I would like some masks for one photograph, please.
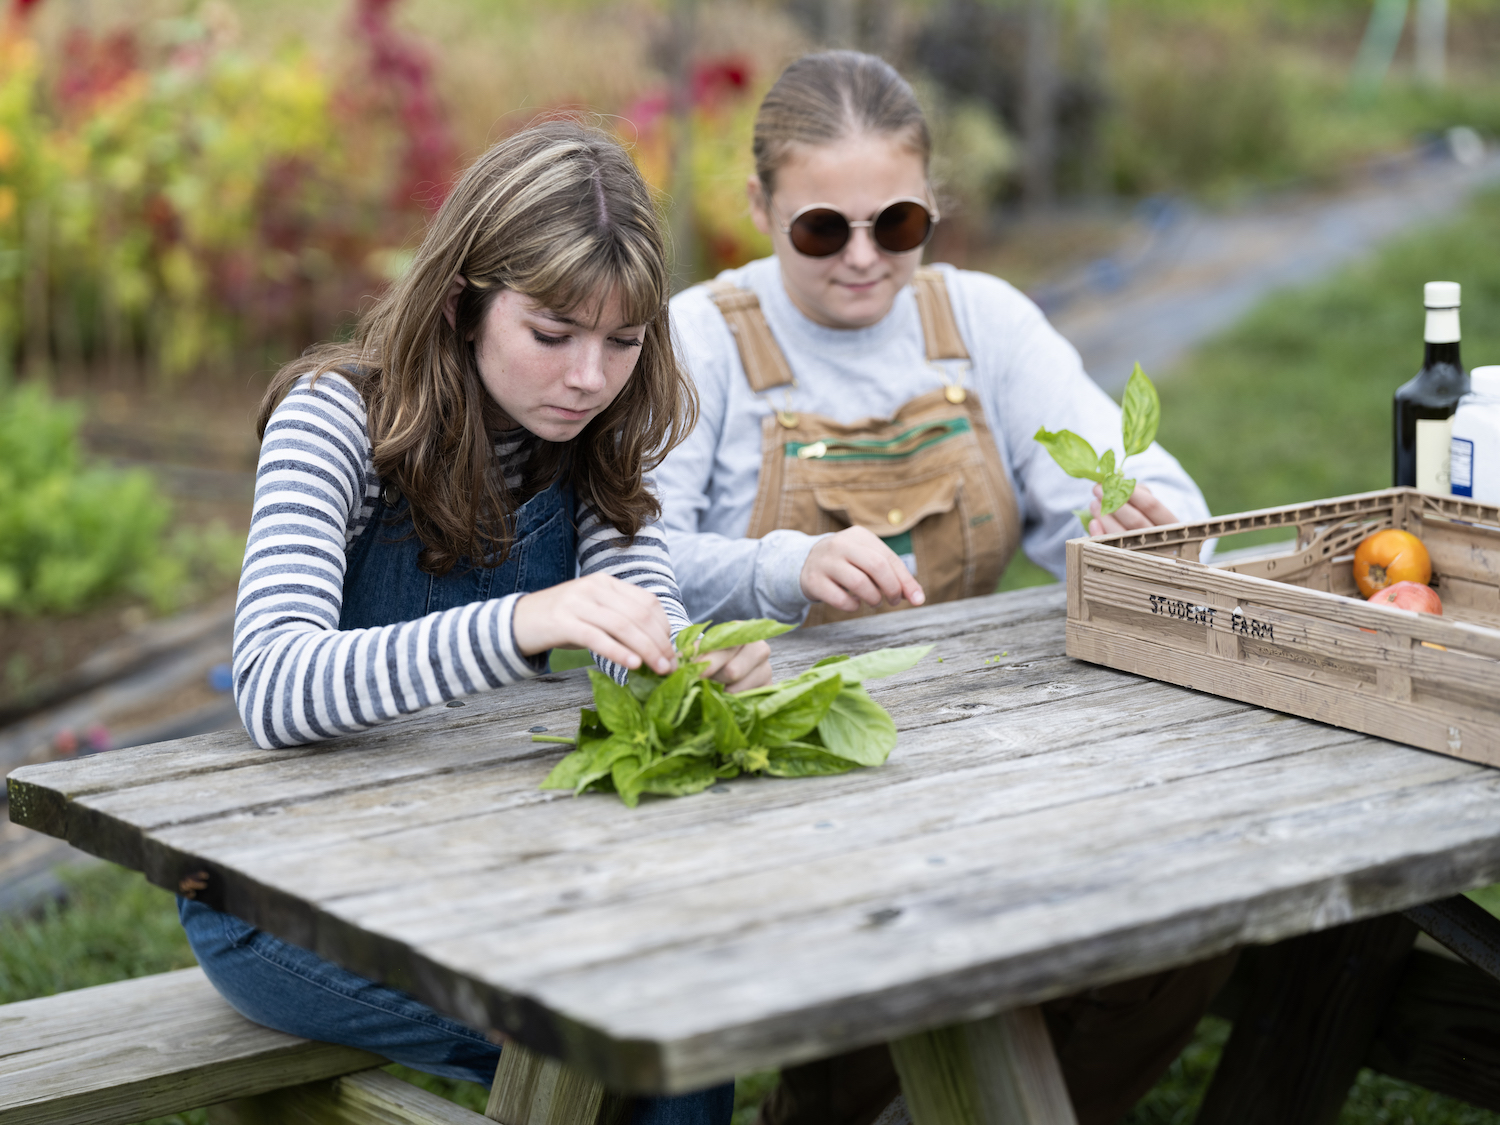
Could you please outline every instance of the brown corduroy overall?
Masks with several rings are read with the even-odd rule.
[[[890,419],[868,419],[849,424],[784,408],[763,419],[763,464],[747,536],[756,539],[780,527],[816,534],[862,525],[884,539],[913,571],[930,603],[991,593],[1020,542],[1021,522],[1015,498],[977,399],[935,365],[942,360],[969,360],[940,271],[923,267],[912,278],[929,362],[947,385],[908,402]],[[1106,1125],[1124,1114],[1178,1055],[1237,959],[1236,953],[1047,1002],[1042,1007],[1080,1125]],[[756,1125],[870,1125],[899,1092],[899,1082],[886,1046],[878,1045],[784,1070],[780,1084],[763,1105]],[[733,331],[748,381],[757,394],[796,383],[754,293],[727,283],[712,283],[710,294]],[[898,608],[883,605],[848,613],[815,603],[805,623],[811,625]]]
[[[818,415],[780,409],[763,419],[763,461],[747,538],[759,538],[778,528],[820,534],[860,525],[884,539],[915,574],[930,604],[992,592],[1020,542],[1021,522],[1015,499],[977,398],[936,365],[941,361],[970,359],[953,315],[942,273],[920,268],[913,280],[929,364],[946,385],[905,403],[891,419],[868,419],[846,424]],[[748,381],[757,394],[796,383],[753,292],[716,282],[709,291],[733,331]],[[898,608],[884,605],[846,612],[814,604],[805,624],[811,625]]]

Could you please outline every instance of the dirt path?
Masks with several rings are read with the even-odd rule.
[[[1234,214],[1216,215],[1179,206],[1157,216],[1129,248],[1034,293],[1055,324],[1079,350],[1091,375],[1109,391],[1119,392],[1137,360],[1152,375],[1166,375],[1198,343],[1232,325],[1268,293],[1281,288],[1311,283],[1368,253],[1386,239],[1453,213],[1472,192],[1500,182],[1500,153],[1471,166],[1415,154],[1374,169],[1358,187],[1333,197],[1288,196]]]

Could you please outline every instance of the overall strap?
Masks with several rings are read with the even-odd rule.
[[[958,328],[942,272],[935,267],[918,267],[913,277],[912,282],[921,322],[928,361],[957,359],[968,360],[970,357]]]
[[[741,288],[727,281],[708,282],[709,295],[724,317],[735,339],[747,380],[757,394],[782,386],[795,385],[795,378],[761,308],[758,296],[751,290]],[[912,279],[928,361],[971,358],[957,326],[943,274],[934,267],[919,267]]]
[[[758,297],[754,292],[725,281],[709,282],[710,296],[724,317],[735,339],[747,378],[753,390],[758,394],[780,386],[795,385],[795,379],[762,311]]]

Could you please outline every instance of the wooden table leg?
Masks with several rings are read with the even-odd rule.
[[[504,1125],[622,1125],[629,1098],[609,1092],[605,1087],[554,1059],[534,1052],[511,1040],[503,1046],[485,1116]]]
[[[969,1024],[957,1025],[891,1042],[890,1047],[914,1125],[1076,1125],[1076,1119],[1041,1011],[1036,1007],[1025,1007]]]
[[[1416,934],[1416,926],[1397,914],[1300,936],[1268,947],[1247,949],[1242,958],[1242,1001],[1235,1015],[1232,1033],[1195,1122],[1199,1125],[1333,1125],[1374,1039],[1379,1021],[1393,993]]]

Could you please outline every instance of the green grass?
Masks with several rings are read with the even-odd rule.
[[[1159,438],[1201,486],[1214,513],[1225,514],[1388,487],[1391,482],[1391,399],[1396,388],[1415,374],[1422,361],[1422,284],[1438,278],[1463,283],[1463,353],[1467,367],[1500,362],[1500,192],[1481,196],[1451,222],[1406,236],[1324,283],[1271,296],[1235,328],[1197,350],[1177,370],[1157,380],[1163,408]]]
[[[148,884],[142,876],[111,864],[60,872],[70,896],[64,904],[51,904],[30,917],[0,918],[0,1004],[188,966],[195,963],[177,921],[172,896]],[[1341,1117],[1341,1125],[1500,1125],[1500,1117],[1367,1071],[1361,1074]],[[1203,1021],[1194,1040],[1142,1102],[1126,1118],[1123,1125],[1185,1125],[1195,1114],[1228,1034],[1229,1024],[1211,1017]],[[393,1065],[387,1069],[407,1081],[477,1112],[483,1112],[487,1095],[481,1085],[438,1078]],[[775,1070],[742,1076],[737,1082],[733,1125],[752,1125],[760,1102],[776,1084]],[[154,1120],[146,1125],[207,1125],[205,1111],[197,1110]],[[1474,898],[1493,911],[1500,911],[1500,885],[1474,893]]]
[[[1467,367],[1500,363],[1500,191],[1485,193],[1448,222],[1407,235],[1324,282],[1272,295],[1229,331],[1199,347],[1172,372],[1156,374],[1163,409],[1159,439],[1201,486],[1212,512],[1222,515],[1385,488],[1391,484],[1391,401],[1395,389],[1414,375],[1422,362],[1422,285],[1430,279],[1456,280],[1463,284],[1463,355]],[[998,586],[1004,591],[1051,581],[1048,574],[1019,554]],[[1221,549],[1245,545],[1256,538],[1248,536]],[[1285,537],[1277,533],[1264,533],[1258,539]]]

